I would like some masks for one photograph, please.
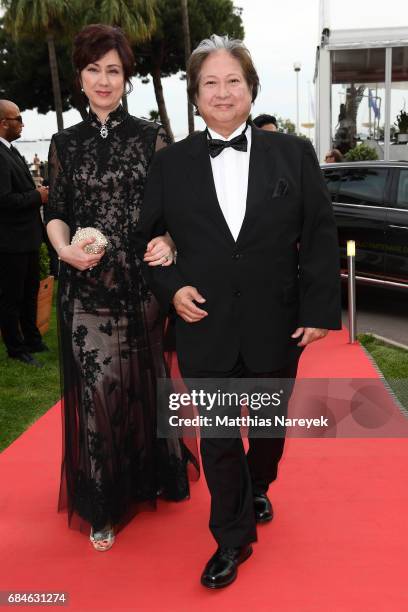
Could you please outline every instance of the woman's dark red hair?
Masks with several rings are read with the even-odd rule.
[[[80,73],[88,65],[97,61],[107,53],[112,50],[116,50],[121,60],[123,68],[125,82],[128,87],[128,92],[132,90],[131,81],[135,68],[135,58],[131,47],[124,33],[120,28],[102,24],[92,24],[84,27],[74,39],[72,59],[76,75],[75,80],[75,84],[80,90]]]

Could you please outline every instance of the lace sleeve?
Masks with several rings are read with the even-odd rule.
[[[160,126],[157,132],[156,142],[155,147],[155,152],[160,151],[158,150],[162,149],[171,144],[171,141],[165,130],[162,126]]]
[[[59,159],[54,137],[51,141],[48,158],[49,190],[49,197],[47,205],[44,208],[44,219],[46,224],[55,218],[63,221],[69,225],[69,217],[68,204],[69,194],[68,183]]]

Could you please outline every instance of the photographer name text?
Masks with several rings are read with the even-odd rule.
[[[329,427],[328,418],[321,416],[317,418],[292,418],[275,415],[274,418],[264,418],[256,416],[241,416],[237,417],[219,416],[211,417],[202,415],[191,418],[184,418],[177,415],[173,415],[169,417],[169,424],[173,427],[274,427],[300,427],[308,429],[315,427]]]

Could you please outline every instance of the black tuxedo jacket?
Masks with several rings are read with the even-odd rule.
[[[43,238],[43,226],[40,213],[41,199],[39,192],[35,190],[35,185],[28,168],[23,159],[19,158],[9,150],[7,146],[0,142],[0,252],[19,253],[34,251],[39,248]]]
[[[188,323],[177,316],[177,352],[182,365],[196,371],[207,370],[225,371],[233,367],[240,351],[248,368],[255,372],[265,372],[284,367],[301,352],[291,335],[298,326],[337,329],[341,328],[338,237],[330,200],[313,147],[308,141],[288,135],[263,131],[252,126],[252,133],[246,213],[237,242],[231,234],[217,199],[205,133],[195,134],[158,152],[153,161],[147,182],[143,207],[137,233],[137,250],[141,258],[149,238],[167,228],[177,246],[177,264],[167,267],[144,267],[145,278],[162,305],[168,305],[177,290],[186,285],[193,285],[206,299],[207,317],[197,323]]]

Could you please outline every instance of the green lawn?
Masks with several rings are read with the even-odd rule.
[[[401,348],[392,346],[378,340],[369,334],[362,334],[357,337],[360,342],[372,356],[384,377],[397,396],[403,406],[408,409],[408,351]]]
[[[43,338],[51,351],[34,355],[44,365],[43,369],[39,369],[19,363],[7,357],[4,344],[0,341],[0,451],[6,447],[58,401],[60,394],[55,305],[52,310],[52,316],[49,330]],[[55,290],[54,292],[54,305],[55,303]]]

